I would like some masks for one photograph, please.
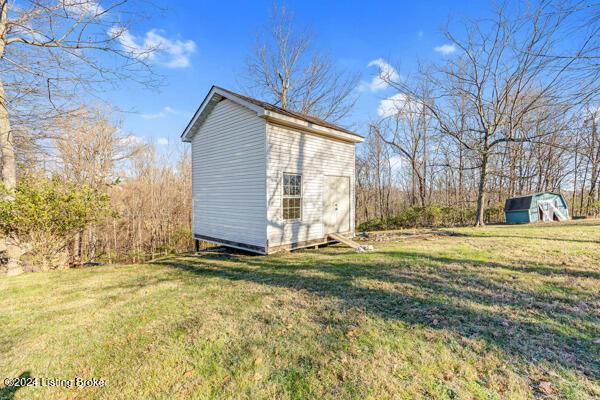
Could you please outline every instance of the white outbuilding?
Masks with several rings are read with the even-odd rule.
[[[255,99],[213,86],[182,134],[182,140],[192,144],[192,238],[265,254],[272,253],[281,249],[293,249],[331,242],[330,234],[354,235],[355,213],[355,144],[364,141],[360,135],[315,117],[289,111]]]

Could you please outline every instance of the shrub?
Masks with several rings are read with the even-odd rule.
[[[504,209],[502,205],[497,205],[493,206],[490,206],[484,210],[484,219],[486,223],[503,223],[505,220]]]
[[[375,219],[364,222],[359,225],[358,229],[362,231],[371,231],[389,229],[428,227],[448,227],[472,225],[475,219],[476,211],[474,207],[445,207],[435,204],[431,204],[424,207],[409,207],[402,210],[395,215],[382,219]],[[485,210],[484,217],[486,223],[500,223],[504,221],[504,214],[502,206],[492,206]]]
[[[107,214],[109,210],[109,197],[87,186],[68,183],[56,178],[51,179],[43,178],[25,177],[18,184],[14,192],[9,193],[4,187],[0,187],[0,232],[18,241],[26,251],[25,257],[32,265],[34,270],[43,270],[66,267],[67,262],[67,246],[77,232]]]
[[[387,226],[381,219],[372,219],[367,221],[360,224],[358,228],[361,231],[367,231],[384,230],[388,227]]]
[[[192,233],[191,229],[187,227],[180,227],[174,231],[172,235],[168,237],[165,243],[157,249],[159,252],[166,253],[175,253],[184,251],[188,250],[193,247]]]

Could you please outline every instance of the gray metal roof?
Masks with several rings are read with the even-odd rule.
[[[243,95],[221,87],[215,86],[223,91],[260,107],[285,115],[318,125],[337,130],[346,133],[357,136],[362,138],[363,136],[340,126],[329,122],[314,116],[289,110],[248,96]]]
[[[202,123],[215,105],[224,98],[228,98],[256,111],[268,110],[278,115],[303,121],[308,124],[322,127],[336,131],[354,138],[353,142],[362,142],[364,137],[354,132],[319,118],[305,114],[285,109],[275,105],[250,97],[216,86],[212,86],[211,89],[186,127],[181,135],[182,141],[189,141],[188,135],[192,129]]]

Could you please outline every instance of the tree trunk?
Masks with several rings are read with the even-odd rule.
[[[427,202],[428,204],[427,193],[427,175],[428,171],[427,166],[428,158],[427,145],[428,147],[427,138],[427,131],[425,114],[422,112],[423,140],[422,175],[421,183],[420,181],[421,189],[421,194],[420,192],[421,199],[421,206],[424,207]]]
[[[476,216],[476,226],[484,226],[485,224],[484,218],[485,196],[486,183],[487,177],[488,161],[488,154],[486,150],[482,157],[482,162],[480,175],[480,179],[478,189],[477,203]]]
[[[591,177],[590,182],[590,188],[588,193],[587,202],[587,206],[588,210],[594,209],[593,208],[593,206],[596,200],[597,187],[598,175],[598,165],[592,165]]]
[[[464,167],[464,163],[463,148],[462,144],[459,144],[459,165],[458,192],[458,196],[456,199],[456,203],[460,205],[464,202]]]
[[[12,134],[10,128],[10,122],[8,118],[8,113],[4,101],[5,98],[2,84],[0,81],[0,147],[2,158],[2,182],[8,191],[7,199],[14,199],[14,190],[16,186],[16,164],[14,147]],[[22,250],[19,241],[9,234],[4,239],[8,261],[6,269],[6,274],[10,276],[19,274],[23,272],[20,260],[22,254]]]
[[[589,210],[593,209],[593,205],[597,199],[597,186],[600,173],[600,143],[597,143],[596,139],[597,135],[595,119],[592,119],[592,129],[591,136],[590,157],[591,170],[590,179],[590,188],[588,194],[587,205],[587,209]]]
[[[12,191],[16,186],[16,161],[14,147],[14,140],[11,129],[4,88],[4,83],[0,80],[0,150],[2,158],[2,182],[7,190]],[[5,43],[7,12],[7,1],[0,1],[0,58],[4,57],[6,41]]]
[[[2,83],[0,81],[0,147],[2,158],[2,181],[5,188],[9,191],[13,191],[16,186],[16,162],[14,146],[14,139],[11,130],[9,118],[7,110],[3,100],[5,97]]]
[[[416,186],[417,176],[416,178],[417,172],[417,168],[415,159],[413,153],[413,157],[411,160],[412,173],[411,176],[411,188],[410,203],[411,207],[417,206],[416,205],[416,190],[417,192]]]
[[[0,81],[0,152],[2,160],[2,182],[9,193],[7,198],[11,199],[14,195],[13,192],[16,186],[16,161],[14,145],[14,138],[11,129],[3,82]],[[8,257],[7,270],[6,268],[7,275],[16,275],[23,272],[20,260],[22,253],[21,245],[17,239],[8,235],[4,239]],[[5,45],[5,39],[8,1],[0,1],[0,57],[4,57]]]
[[[82,261],[83,245],[83,236],[84,232],[81,228],[75,235],[75,237],[73,241],[73,246],[72,263],[75,267],[76,266],[80,265]]]
[[[421,207],[425,207],[427,203],[426,180],[425,182],[425,176],[421,176],[420,178],[419,176],[419,189],[420,205]]]
[[[96,225],[95,224],[90,226],[89,231],[89,248],[87,256],[88,261],[93,262],[95,262],[96,253],[98,240],[97,233]]]

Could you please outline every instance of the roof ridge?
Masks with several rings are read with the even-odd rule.
[[[216,85],[212,87],[228,93],[241,99],[263,108],[270,109],[272,111],[287,115],[291,117],[296,118],[332,129],[338,130],[342,132],[354,135],[363,139],[364,137],[348,129],[315,116],[300,112],[287,109],[262,100],[235,92]]]

